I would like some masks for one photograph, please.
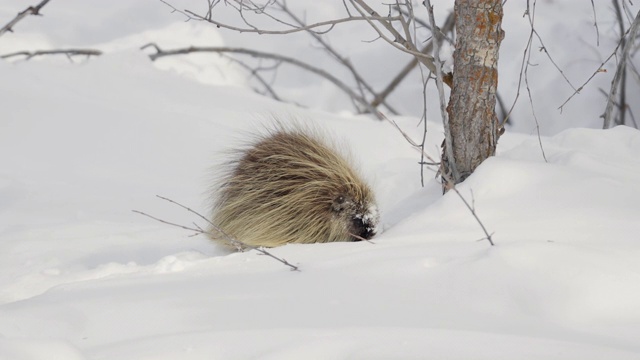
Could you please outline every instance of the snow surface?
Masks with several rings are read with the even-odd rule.
[[[555,109],[567,95],[554,74],[539,79],[541,113],[545,162],[537,137],[528,134],[535,125],[528,119],[501,137],[497,156],[488,160],[458,189],[474,206],[497,244],[491,248],[475,220],[454,192],[444,196],[429,170],[421,188],[417,154],[389,124],[346,113],[332,87],[295,77],[284,79],[289,93],[307,100],[314,110],[279,103],[251,92],[241,70],[212,56],[181,57],[153,63],[137,48],[149,40],[175,47],[190,44],[221,44],[241,37],[198,24],[184,22],[160,3],[112,1],[99,12],[83,0],[51,1],[43,18],[30,18],[0,39],[0,51],[70,45],[98,47],[107,52],[101,57],[75,63],[59,58],[0,63],[0,98],[2,102],[0,152],[0,359],[459,359],[640,359],[640,131],[623,126],[604,131],[570,126],[598,126],[604,102],[596,90],[584,90],[561,115]],[[377,192],[383,231],[373,242],[289,245],[271,251],[300,267],[298,273],[256,252],[231,253],[204,238],[132,213],[136,209],[186,226],[198,218],[154,196],[160,193],[206,214],[209,184],[227,149],[242,141],[242,135],[275,117],[313,123],[327,129],[348,150]],[[541,32],[566,31],[577,24],[554,22],[553,7],[570,7],[563,2],[541,1],[549,17],[539,16]],[[429,121],[428,146],[434,157],[442,140],[442,126]],[[417,117],[394,118],[413,138],[421,137]],[[352,55],[359,60],[386,46],[379,42],[361,44]],[[0,20],[25,7],[23,1],[11,0],[0,5]],[[612,28],[606,9],[600,10],[602,38]],[[589,5],[579,20],[593,37]],[[286,47],[283,39],[267,38],[260,46]],[[505,21],[505,29],[522,15],[514,9]],[[567,52],[562,61],[585,58],[584,53]],[[583,75],[592,71],[590,64],[570,70]],[[528,35],[526,27],[506,39],[524,38]],[[520,118],[526,117],[528,102],[521,100]],[[508,59],[503,67],[513,66],[521,59]],[[97,16],[77,16],[85,11]],[[606,86],[611,77],[599,79]]]

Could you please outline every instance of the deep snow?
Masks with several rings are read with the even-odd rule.
[[[62,58],[0,64],[0,97],[3,105],[0,138],[0,359],[425,359],[640,359],[640,186],[640,131],[623,126],[608,130],[577,128],[555,133],[558,128],[597,124],[596,98],[587,93],[573,100],[574,107],[563,114],[569,125],[544,120],[551,136],[541,138],[548,163],[544,161],[537,137],[510,131],[501,138],[497,156],[486,162],[458,189],[475,207],[497,244],[491,248],[475,220],[453,192],[441,197],[439,185],[428,170],[425,188],[420,187],[418,155],[389,124],[357,116],[304,109],[272,101],[249,91],[241,72],[226,62],[206,56],[186,57],[153,63],[136,47],[147,41],[177,41],[188,34],[190,42],[223,41],[228,35],[194,23],[176,24],[175,16],[155,3],[110,2],[101,16],[106,20],[150,10],[138,23],[110,28],[101,22],[91,31],[81,25],[55,28],[49,33],[32,30],[58,18],[69,19],[84,1],[49,3],[47,14],[0,38],[0,46],[27,44],[38,36],[46,46],[64,41],[106,49],[105,56],[73,64]],[[171,221],[189,224],[198,218],[154,196],[161,194],[206,213],[209,182],[226,149],[241,141],[241,134],[275,117],[294,118],[324,127],[348,148],[377,193],[384,231],[371,242],[295,245],[273,249],[273,253],[301,266],[299,273],[254,252],[230,253],[205,239],[130,212],[134,208]],[[442,139],[442,126],[430,121],[427,148],[435,158]],[[416,117],[394,118],[415,139],[421,135]],[[332,104],[334,89],[312,84],[312,89],[324,89],[311,104]],[[292,77],[289,92],[307,96],[309,90]],[[9,7],[21,9],[22,2],[10,1],[0,7],[2,15]],[[548,95],[551,100],[566,95],[558,85]],[[556,119],[560,116],[553,110],[537,116]],[[539,102],[552,110],[556,104],[547,99]]]

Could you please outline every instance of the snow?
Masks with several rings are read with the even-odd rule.
[[[551,69],[539,70],[536,114],[541,122],[543,137],[533,136],[528,99],[520,100],[513,125],[500,140],[498,154],[481,165],[457,190],[472,204],[496,243],[492,248],[466,206],[452,191],[443,196],[432,172],[425,171],[425,187],[420,186],[419,156],[389,124],[351,113],[332,86],[285,74],[283,90],[313,108],[307,109],[270,100],[251,91],[241,69],[224,60],[203,54],[152,62],[138,47],[151,40],[167,48],[190,44],[222,45],[242,37],[181,19],[160,3],[117,1],[106,3],[96,18],[76,15],[95,10],[82,0],[48,3],[42,18],[29,18],[0,39],[0,52],[70,45],[98,47],[105,55],[72,63],[62,57],[0,63],[0,98],[2,102],[0,150],[0,359],[425,359],[640,359],[640,159],[640,131],[627,127],[598,130],[604,102],[596,87],[610,82],[611,72],[583,91],[561,115],[555,108],[570,94]],[[183,209],[155,197],[158,193],[207,214],[209,187],[218,164],[225,162],[225,150],[243,142],[243,134],[269,123],[273,117],[317,125],[346,147],[377,194],[382,230],[371,242],[288,245],[271,251],[301,268],[296,272],[257,252],[234,253],[188,231],[154,221],[131,211],[138,210],[185,226],[200,220]],[[550,10],[571,5],[541,0],[539,18],[542,35],[558,31],[593,42],[590,6],[571,1],[584,17],[560,15]],[[518,48],[529,34],[517,2],[507,2],[511,9],[504,24],[520,29],[507,33],[506,50]],[[427,151],[436,158],[443,133],[434,102],[428,125]],[[602,47],[610,47],[614,27],[605,7],[598,9]],[[356,63],[389,45],[361,42],[352,52]],[[415,116],[393,117],[410,136],[419,139],[421,129]],[[584,48],[576,47],[559,56],[561,64],[588,58]],[[22,1],[12,0],[0,4],[0,20],[25,7]],[[587,65],[570,67],[571,76],[581,79],[599,65],[590,60]],[[284,39],[263,37],[259,46],[288,49]],[[501,56],[504,70],[519,69],[520,59]],[[370,64],[367,68],[381,85],[389,76]],[[544,35],[550,46],[560,46],[561,36]],[[511,95],[518,83],[500,80]],[[415,91],[408,84],[395,99]],[[404,64],[394,53],[387,61]],[[321,15],[329,17],[335,12],[324,7]],[[344,49],[348,40],[333,40]],[[359,41],[372,34],[355,35]],[[120,18],[124,26],[112,26]]]

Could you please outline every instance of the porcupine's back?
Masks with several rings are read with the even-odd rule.
[[[319,135],[298,129],[291,130],[279,129],[259,138],[250,148],[243,151],[220,186],[212,222],[227,234],[248,245],[271,247],[292,243],[307,243],[341,241],[357,241],[359,237],[367,239],[373,237],[378,218],[372,192],[351,167],[346,160],[319,139]],[[225,242],[224,238],[217,238]]]

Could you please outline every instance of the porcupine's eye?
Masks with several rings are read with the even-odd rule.
[[[341,212],[345,209],[345,205],[346,199],[344,196],[340,195],[341,196],[336,197],[333,202],[331,206],[333,211],[337,213]]]

